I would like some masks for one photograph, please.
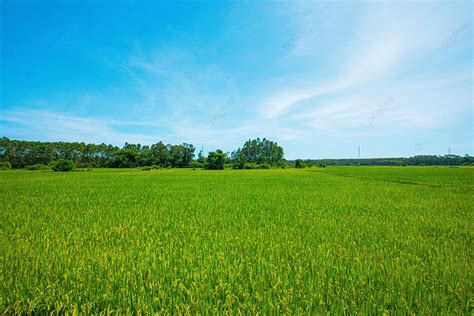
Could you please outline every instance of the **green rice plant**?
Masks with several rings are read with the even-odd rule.
[[[158,172],[143,172],[138,169],[98,169],[75,173],[36,172],[20,170],[0,172],[0,314],[93,313],[238,314],[343,314],[473,314],[473,243],[474,168],[390,167],[328,167],[321,168],[252,170],[218,170],[163,169]]]

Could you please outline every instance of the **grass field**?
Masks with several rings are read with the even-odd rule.
[[[147,313],[163,311],[171,313],[221,312],[270,313],[382,312],[436,314],[472,314],[474,309],[473,268],[473,244],[474,168],[418,167],[330,167],[313,169],[227,171],[179,170],[141,171],[137,170],[95,170],[83,172],[61,173],[46,171],[0,171],[1,242],[0,289],[0,313],[40,313],[57,310],[61,312],[140,311]]]

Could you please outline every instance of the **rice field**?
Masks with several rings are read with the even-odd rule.
[[[309,169],[209,171],[186,169],[144,171],[99,169],[81,172],[57,173],[49,171],[0,171],[0,314],[33,313],[117,313],[214,314],[218,313],[309,314],[321,313],[472,314],[474,310],[473,246],[474,168],[420,167],[330,167]]]

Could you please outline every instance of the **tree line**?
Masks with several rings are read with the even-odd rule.
[[[418,155],[413,157],[387,158],[344,159],[324,159],[312,160],[314,159],[304,160],[304,163],[309,166],[313,165],[322,164],[329,166],[407,166],[451,166],[474,165],[474,157],[470,156],[467,153],[465,156],[453,155]]]
[[[46,166],[60,160],[71,160],[78,168],[127,168],[144,167],[177,168],[200,167],[210,169],[223,169],[226,164],[237,169],[244,169],[266,168],[280,166],[285,162],[282,148],[275,142],[265,139],[258,138],[247,142],[231,154],[219,150],[210,152],[206,158],[201,151],[195,160],[195,146],[185,143],[179,145],[165,144],[161,141],[151,145],[132,144],[127,143],[122,147],[104,144],[87,144],[83,142],[48,142],[13,140],[3,137],[0,141],[0,162],[8,163],[13,168],[23,168],[31,166]]]
[[[39,169],[71,167],[70,163],[65,163],[64,160],[71,161],[75,167],[84,168],[134,168],[138,167],[159,168],[195,168],[218,169],[230,168],[239,169],[260,169],[297,167],[295,168],[313,167],[362,165],[366,166],[405,166],[440,165],[474,165],[474,157],[467,155],[463,156],[451,155],[440,156],[432,155],[421,155],[408,158],[335,159],[313,159],[289,161],[285,160],[283,148],[273,141],[263,138],[259,138],[246,141],[242,146],[231,153],[227,153],[220,150],[209,152],[206,157],[201,150],[195,159],[195,146],[185,143],[179,145],[165,144],[161,141],[151,145],[132,144],[127,143],[122,147],[104,144],[87,144],[83,142],[48,142],[13,140],[3,137],[0,141],[0,167]]]

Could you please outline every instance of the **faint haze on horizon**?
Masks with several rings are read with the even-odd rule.
[[[232,151],[251,138],[264,137],[278,142],[285,150],[285,158],[357,158],[357,149],[361,146],[361,158],[378,157],[406,157],[424,154],[441,154],[474,155],[473,56],[473,2],[411,2],[407,1],[349,2],[276,2],[224,1],[219,3],[182,1],[176,2],[121,1],[116,4],[106,1],[75,2],[1,1],[0,110],[0,135],[20,140],[57,141],[76,141],[90,143],[109,143],[120,146],[126,143],[191,143],[199,149]]]

